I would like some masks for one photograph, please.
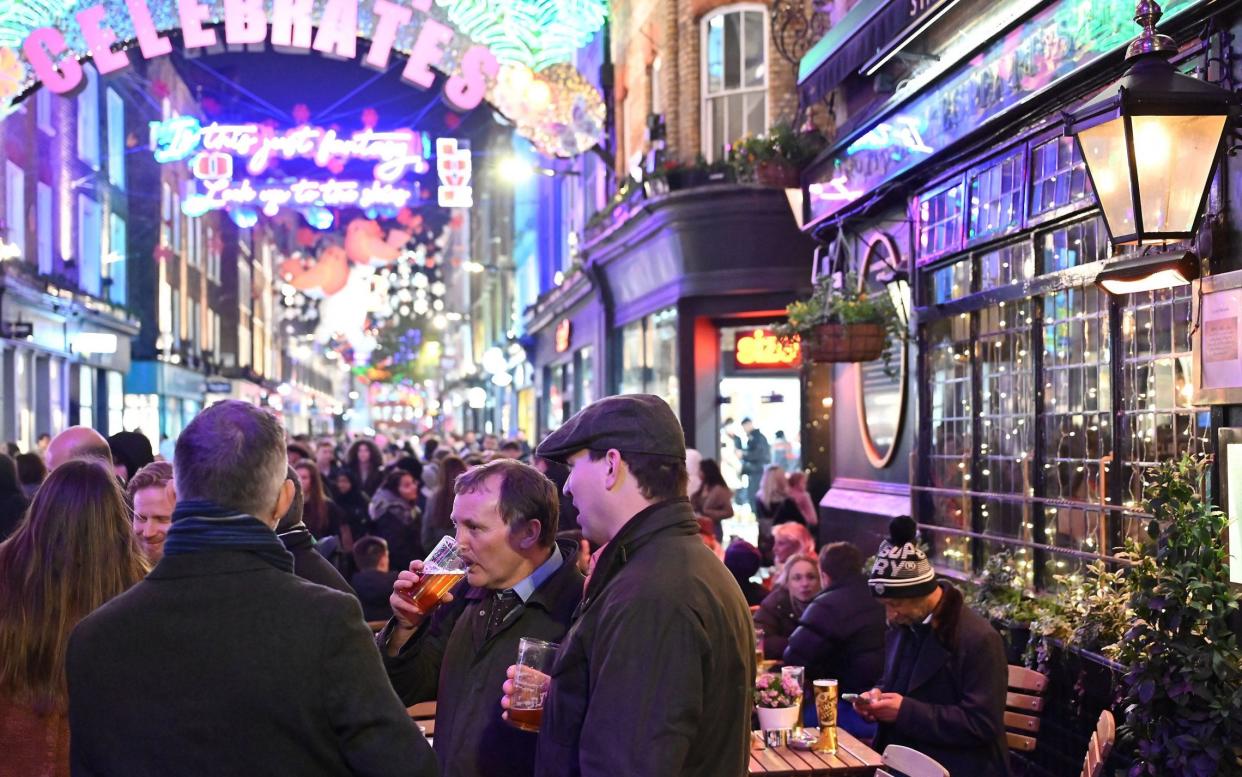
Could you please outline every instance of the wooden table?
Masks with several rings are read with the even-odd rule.
[[[838,747],[836,755],[832,755],[792,749],[787,747],[756,749],[751,750],[749,762],[749,774],[753,777],[757,775],[798,775],[802,777],[841,776],[861,776],[870,777],[882,763],[880,755],[843,729],[838,728]]]
[[[429,741],[434,737],[435,727],[436,702],[432,701],[430,702],[423,702],[407,707],[407,713],[418,725]]]

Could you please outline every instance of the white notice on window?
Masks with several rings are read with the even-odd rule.
[[[1202,302],[1201,344],[1202,389],[1231,388],[1242,387],[1242,346],[1239,341],[1240,329],[1239,320],[1242,316],[1242,289],[1230,289],[1206,294]]]
[[[1228,480],[1228,504],[1226,505],[1229,522],[1228,533],[1228,541],[1230,581],[1235,584],[1242,585],[1242,444],[1228,443],[1227,450],[1228,471],[1224,474]]]

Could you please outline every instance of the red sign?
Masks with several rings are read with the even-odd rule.
[[[766,329],[759,328],[736,338],[734,353],[736,367],[740,369],[786,369],[799,367],[801,363],[800,343],[796,338],[788,343],[784,343],[775,335]]]
[[[555,332],[555,349],[557,353],[562,353],[569,350],[571,343],[572,325],[570,319],[563,319],[557,326]]]

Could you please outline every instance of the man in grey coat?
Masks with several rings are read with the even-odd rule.
[[[732,576],[699,538],[699,528],[686,496],[685,445],[680,423],[666,402],[652,394],[607,397],[582,410],[541,443],[536,454],[571,466],[564,492],[575,499],[584,536],[603,547],[589,578],[580,608],[554,663],[539,736],[535,775],[542,777],[615,777],[619,775],[677,775],[681,777],[729,777],[746,774],[755,667],[753,629],[745,600]]]
[[[977,777],[1007,777],[1007,747],[1003,719],[1007,688],[1007,665],[1001,637],[987,621],[964,604],[961,592],[947,582],[937,581],[927,557],[917,543],[917,526],[909,516],[900,516],[890,523],[890,537],[882,542],[867,585],[884,605],[889,626],[884,674],[878,687],[862,694],[854,707],[864,719],[880,723],[875,748],[881,751],[889,744],[905,745],[933,757],[953,775]]]

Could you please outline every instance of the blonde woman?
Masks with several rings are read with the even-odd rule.
[[[788,522],[804,523],[804,519],[795,502],[791,499],[788,484],[784,470],[776,465],[770,465],[764,471],[755,502],[756,514],[759,532],[759,546],[764,558],[765,563],[770,564],[774,561],[772,550],[772,532],[774,526]]]
[[[799,619],[809,603],[819,593],[821,586],[818,563],[814,556],[800,553],[788,557],[781,575],[777,579],[778,584],[763,601],[754,617],[756,626],[763,629],[765,659],[781,659],[790,638],[797,626]]]
[[[0,740],[6,774],[67,776],[70,772],[65,659],[70,634],[81,619],[143,578],[148,570],[142,552],[131,530],[129,512],[114,475],[98,462],[73,459],[58,466],[37,491],[27,519],[0,548]]]

